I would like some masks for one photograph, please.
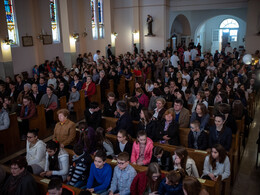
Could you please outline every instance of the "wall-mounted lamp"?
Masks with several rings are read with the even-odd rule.
[[[86,31],[86,29],[82,34],[83,37],[86,37],[88,35]]]
[[[116,38],[118,35],[118,33],[114,32],[111,34]]]
[[[40,40],[41,41],[43,41],[43,34],[41,32],[36,38]]]
[[[78,41],[79,39],[79,33],[73,33],[72,37],[73,37],[75,41]]]
[[[12,39],[8,39],[10,38],[8,36],[7,38],[3,40],[3,44],[4,43],[7,45],[12,45],[14,43]]]
[[[139,31],[135,30],[134,29],[133,34],[137,34],[138,32]]]

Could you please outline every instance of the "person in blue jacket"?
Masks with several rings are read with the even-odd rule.
[[[176,169],[178,170],[173,170],[169,172],[169,173],[161,182],[158,190],[158,194],[163,195],[183,195],[182,182],[185,176],[185,173],[183,169]]]
[[[91,164],[89,177],[87,183],[88,184],[81,189],[86,189],[92,193],[100,194],[101,195],[106,194],[106,192],[110,184],[112,176],[112,169],[110,165],[105,162],[106,160],[106,153],[103,151],[101,150],[96,152],[94,159],[94,163]]]

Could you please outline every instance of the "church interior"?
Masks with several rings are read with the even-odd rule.
[[[155,194],[239,195],[260,194],[260,164],[258,156],[260,152],[260,123],[257,119],[260,115],[259,103],[260,71],[260,0],[8,0],[0,0],[0,194],[7,195],[18,194],[99,194],[103,195],[124,194]]]

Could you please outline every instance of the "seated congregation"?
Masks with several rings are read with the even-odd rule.
[[[0,81],[0,127],[0,135],[12,126],[11,115],[16,112],[17,131],[21,141],[26,147],[26,155],[13,159],[10,164],[11,169],[6,166],[0,167],[0,194],[37,194],[45,189],[44,193],[53,194],[129,194],[139,195],[144,194],[199,194],[228,194],[231,179],[235,178],[235,168],[238,163],[241,137],[253,118],[254,106],[254,97],[257,92],[256,71],[254,66],[243,64],[241,55],[239,59],[231,53],[213,56],[209,53],[184,62],[183,52],[194,48],[180,48],[172,54],[168,51],[153,51],[111,56],[107,59],[98,52],[94,62],[92,53],[80,55],[71,69],[65,68],[59,58],[51,62],[47,60],[43,65],[33,67],[33,77],[29,79],[29,74],[25,72],[15,76],[15,81],[10,77]],[[44,184],[37,177],[49,179],[48,186],[38,188]],[[33,122],[37,116],[41,124],[34,126]],[[51,139],[46,144],[42,140],[51,135]],[[175,58],[179,58],[175,67]]]

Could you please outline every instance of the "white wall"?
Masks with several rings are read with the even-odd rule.
[[[246,49],[248,53],[254,53],[255,51],[260,49],[260,37],[259,33],[258,35],[256,34],[260,32],[260,4],[259,0],[249,0],[248,7],[247,23],[246,38]]]
[[[236,42],[231,42],[231,46],[232,48],[236,47],[237,48],[240,46],[244,46],[244,44],[243,40],[245,37],[246,29],[246,25],[245,21],[241,20],[240,18],[228,15],[219,15],[221,16],[217,16],[210,19],[205,22],[200,32],[197,31],[197,35],[201,35],[202,39],[203,37],[203,42],[201,43],[202,47],[202,51],[211,51],[212,41],[212,33],[214,29],[219,29],[220,24],[226,19],[230,19],[228,18],[234,19],[238,22],[239,26],[238,35],[238,41]],[[195,41],[196,43],[196,38]]]

